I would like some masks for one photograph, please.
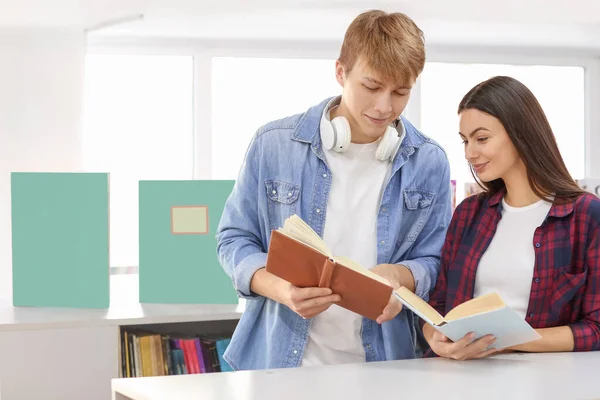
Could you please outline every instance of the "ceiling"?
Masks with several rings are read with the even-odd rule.
[[[600,0],[567,0],[403,0],[385,1],[345,0],[103,0],[0,0],[0,26],[73,27],[87,29],[94,37],[110,37],[114,36],[237,39],[278,39],[339,40],[348,24],[359,12],[371,8],[405,12],[413,18],[425,32],[429,42],[524,44],[600,48]]]

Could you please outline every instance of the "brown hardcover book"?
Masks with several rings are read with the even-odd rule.
[[[348,258],[333,256],[323,240],[301,219],[296,214],[286,220],[282,228],[272,231],[266,266],[267,271],[299,287],[324,287],[331,288],[334,293],[340,295],[341,301],[337,304],[342,307],[368,318],[374,320],[382,313],[392,294],[392,288],[387,280]]]

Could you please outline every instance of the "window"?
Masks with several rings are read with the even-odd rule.
[[[214,57],[212,64],[212,155],[211,170],[213,179],[236,179],[250,141],[257,129],[267,122],[306,111],[310,107],[330,97],[341,94],[341,87],[335,79],[335,60],[300,59],[246,58]]]
[[[173,180],[193,178],[193,58],[180,56],[110,55],[88,55],[86,61],[83,134],[83,166],[86,171],[110,172],[110,262],[112,267],[125,267],[138,266],[138,180]]]
[[[584,68],[574,66],[518,65],[440,63],[428,62],[421,77],[421,127],[424,133],[437,141],[447,152],[450,160],[452,179],[457,179],[457,203],[464,199],[464,184],[473,180],[464,157],[463,147],[458,132],[458,118],[456,110],[463,96],[476,84],[495,75],[508,75],[520,80],[533,92],[544,110],[554,131],[561,153],[570,172],[575,179],[583,178],[585,165],[584,88]]]

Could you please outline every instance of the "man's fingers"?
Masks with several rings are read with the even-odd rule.
[[[312,318],[317,315],[327,310],[331,305],[331,303],[329,303],[315,308],[311,308],[311,309],[305,311],[301,316],[306,319]]]
[[[380,323],[386,322],[394,318],[399,314],[402,309],[402,303],[394,297],[393,295],[388,304],[384,309],[381,315],[377,319],[377,323],[382,324]]]
[[[329,308],[333,304],[337,302],[341,299],[339,295],[329,295],[331,296],[321,297],[304,301],[296,311],[299,315],[306,319],[311,318],[321,313]]]
[[[332,295],[313,298],[310,298],[306,300],[299,302],[296,307],[296,311],[300,313],[314,308],[321,307],[325,305],[329,306],[330,305],[341,300],[340,296],[336,294],[332,294]]]
[[[299,302],[308,299],[331,295],[333,291],[329,288],[317,288],[319,287],[299,288],[297,287],[293,289],[291,296],[293,301]]]

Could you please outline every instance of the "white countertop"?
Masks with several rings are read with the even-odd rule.
[[[110,307],[106,309],[90,309],[47,307],[14,307],[11,299],[0,299],[0,331],[78,327],[88,326],[112,326],[136,324],[147,324],[176,322],[207,321],[239,319],[244,309],[244,303],[236,305],[156,304],[139,304],[138,275],[113,275],[111,279],[111,292]]]
[[[600,399],[600,387],[597,382],[600,371],[600,352],[581,353],[527,354],[510,354],[494,356],[487,359],[460,362],[438,358],[331,366],[258,371],[250,371],[159,377],[112,379],[112,390],[133,400],[189,400],[193,399],[214,400],[277,400],[324,399],[328,400],[401,399],[511,399]]]

